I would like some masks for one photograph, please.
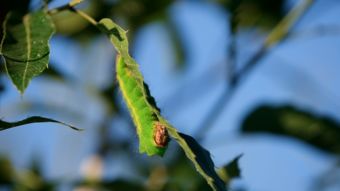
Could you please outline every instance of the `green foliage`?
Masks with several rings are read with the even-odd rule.
[[[221,191],[226,190],[226,187],[223,181],[217,174],[215,170],[215,166],[211,158],[210,153],[206,150],[193,138],[191,136],[180,133],[173,127],[169,124],[168,123],[167,128],[171,137],[177,141],[177,142],[182,148],[185,154],[193,163],[197,171],[202,175],[213,190],[217,191]]]
[[[140,72],[137,64],[129,54],[128,49],[128,41],[124,30],[110,20],[108,19],[103,19],[99,22],[98,27],[107,34],[109,35],[111,41],[120,55],[117,58],[116,64],[117,72],[117,78],[124,98],[127,104],[134,122],[137,128],[137,133],[139,137],[140,145],[139,149],[141,153],[145,152],[149,155],[163,155],[166,149],[166,142],[164,146],[160,146],[155,143],[154,139],[156,131],[156,124],[160,115],[159,110],[155,104],[154,99],[149,95],[149,91],[146,84],[144,83],[142,74]]]
[[[54,25],[49,15],[42,11],[31,13],[23,16],[23,15],[12,12],[7,15],[3,25],[3,38],[1,39],[0,50],[0,54],[4,57],[6,70],[12,81],[19,91],[23,94],[31,79],[35,76],[39,75],[42,71],[48,67],[49,59],[49,40],[54,32]]]
[[[31,116],[33,117],[29,117],[23,120],[18,121],[14,122],[8,122],[0,120],[0,131],[5,130],[16,127],[28,124],[35,123],[41,123],[48,122],[57,123],[68,127],[75,130],[82,130],[73,126],[56,120],[48,118],[37,116]]]
[[[162,190],[178,190],[192,191],[211,190],[209,185],[207,184],[206,183],[205,179],[201,176],[194,170],[190,164],[190,161],[188,161],[183,151],[179,151],[181,152],[176,153],[177,155],[175,159],[171,161],[171,164],[167,165],[167,177],[165,177],[167,181],[166,182],[163,189]]]
[[[282,106],[278,107],[268,106],[260,106],[248,115],[243,124],[242,129],[243,132],[248,134],[259,133],[269,133],[277,135],[293,137],[315,147],[331,153],[340,153],[340,124],[330,118],[318,116],[308,111],[295,108],[291,106]]]
[[[141,153],[145,152],[149,155],[163,155],[166,149],[167,143],[165,139],[165,145],[158,146],[154,140],[155,134],[157,130],[158,116],[160,116],[159,110],[157,108],[154,101],[150,102],[150,98],[153,99],[149,94],[148,96],[148,90],[146,85],[144,85],[143,79],[137,77],[139,73],[137,64],[131,65],[127,64],[119,55],[116,62],[117,74],[117,78],[124,98],[127,104],[134,122],[137,128],[137,133],[139,137],[140,146],[139,149]]]
[[[155,167],[153,172],[162,169],[160,173],[149,177],[149,185],[131,180],[123,180],[119,179],[111,181],[85,182],[74,184],[78,188],[101,190],[185,190],[195,191],[212,189],[216,191],[224,191],[232,179],[242,176],[238,163],[242,155],[238,156],[216,172],[215,167],[209,152],[205,149],[192,137],[177,131],[161,114],[140,71],[137,62],[129,55],[129,45],[126,31],[109,19],[105,18],[98,22],[84,12],[74,8],[82,0],[73,0],[68,4],[52,10],[25,14],[28,8],[28,2],[19,13],[12,11],[5,17],[0,6],[0,21],[4,20],[1,33],[0,55],[3,60],[8,74],[16,87],[23,94],[31,79],[47,68],[49,60],[49,40],[54,32],[54,24],[50,16],[68,9],[88,23],[80,27],[74,23],[79,21],[68,20],[64,26],[73,26],[72,33],[84,33],[84,29],[89,24],[94,25],[107,35],[118,52],[116,63],[116,72],[121,92],[134,122],[139,140],[139,151],[150,156],[155,155],[163,156],[167,149],[169,137],[176,141],[183,151],[168,168],[160,165]],[[335,153],[340,153],[340,132],[338,124],[330,119],[316,116],[310,113],[290,107],[271,107],[265,106],[259,108],[249,115],[243,124],[242,131],[246,133],[268,132],[275,134],[294,137],[318,148]],[[313,0],[307,0],[302,4],[294,9],[280,22],[282,15],[283,0],[278,1],[262,0],[219,0],[231,14],[229,20],[232,33],[232,37],[236,34],[238,26],[251,26],[258,22],[262,26],[272,25],[274,23],[279,23],[269,35],[264,44],[264,50],[281,41],[287,36],[289,31]],[[105,13],[113,12],[126,18],[131,32],[153,18],[164,18],[166,9],[173,1],[129,0],[115,2],[112,9],[105,6]],[[19,180],[9,161],[4,159],[0,158],[0,184],[15,184],[14,190],[53,190],[54,184],[44,181],[38,170],[34,169],[24,178]],[[67,126],[75,130],[81,130],[57,120],[35,116],[16,122],[8,122],[0,120],[0,131],[31,123],[52,122]],[[111,100],[116,89],[115,83],[103,91],[103,97]],[[57,70],[50,70],[50,75],[61,77]],[[191,161],[197,172],[189,165],[185,157]],[[175,34],[174,39],[178,45],[179,40]],[[262,55],[261,55],[254,59],[255,64]],[[103,1],[93,1],[100,4],[104,5]],[[163,182],[159,184],[158,179],[164,178]],[[245,65],[245,69],[254,64]],[[173,34],[177,31],[169,31]],[[168,26],[170,30],[174,27]]]
[[[149,155],[155,155],[153,154],[163,155],[165,148],[157,146],[154,141],[155,133],[155,123],[159,122],[163,126],[165,126],[170,135],[182,148],[187,156],[193,163],[196,169],[206,180],[209,185],[215,190],[225,190],[225,184],[216,173],[214,164],[208,151],[198,144],[194,138],[179,132],[172,126],[161,116],[153,98],[152,98],[135,61],[130,57],[128,49],[128,43],[125,31],[109,19],[103,19],[98,23],[98,27],[105,33],[108,34],[112,43],[119,53],[116,64],[117,70],[117,76],[124,98],[127,103],[131,115],[137,128],[137,132],[140,140],[140,152],[145,152]]]
[[[163,155],[166,149],[168,141],[168,132],[173,139],[176,140],[183,149],[186,155],[193,163],[197,170],[206,180],[209,185],[215,190],[225,190],[225,185],[215,171],[214,165],[209,153],[202,147],[190,136],[180,133],[173,127],[162,117],[154,99],[150,94],[147,85],[144,81],[137,64],[129,54],[128,42],[125,31],[109,19],[102,19],[98,24],[90,17],[78,10],[73,10],[93,24],[110,36],[111,41],[119,54],[117,61],[117,78],[131,114],[136,126],[140,141],[140,153],[146,152],[149,155]],[[22,16],[12,13],[8,14],[3,25],[3,37],[1,43],[1,53],[5,60],[5,64],[7,71],[13,82],[21,93],[23,93],[31,79],[42,72],[48,66],[49,47],[48,42],[54,31],[54,26],[49,16],[43,10]],[[14,127],[31,123],[46,122],[53,122],[62,124],[74,129],[79,130],[77,128],[55,120],[41,117],[32,117],[16,122],[10,122],[0,121],[1,130],[9,129]],[[66,6],[66,8],[71,8],[72,4]]]

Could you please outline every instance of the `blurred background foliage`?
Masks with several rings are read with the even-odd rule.
[[[72,149],[63,153],[52,154],[40,149],[24,158],[25,162],[19,162],[11,152],[21,146],[20,140],[15,138],[25,137],[28,131],[21,130],[23,134],[17,137],[13,136],[26,126],[12,131],[12,139],[3,139],[8,135],[4,132],[2,145],[10,141],[16,144],[7,146],[8,150],[0,150],[0,190],[103,190],[198,191],[210,189],[202,178],[198,175],[179,149],[171,145],[164,158],[150,158],[137,154],[137,139],[132,122],[122,102],[113,71],[114,54],[107,44],[101,40],[102,34],[94,27],[78,16],[68,11],[52,16],[57,28],[57,35],[52,43],[52,57],[50,66],[39,79],[43,82],[33,81],[31,90],[22,98],[14,97],[13,89],[5,75],[3,64],[1,64],[0,83],[0,117],[18,119],[18,116],[26,116],[31,113],[56,116],[60,119],[74,123],[79,127],[85,127],[87,132],[86,137],[81,133],[67,134],[58,132],[66,129],[51,131],[61,136],[69,136],[74,137],[69,139],[55,139],[64,143],[79,145],[75,149],[81,148],[79,144],[84,144],[87,149],[69,164],[78,164],[74,169],[79,169],[80,173],[64,173],[65,177],[49,175],[49,171],[58,170],[58,166],[68,162],[73,155],[68,156]],[[199,73],[193,64],[190,41],[185,27],[190,27],[190,22],[202,22],[198,20],[192,20],[186,25],[179,23],[175,13],[171,12],[174,6],[182,1],[159,0],[90,0],[76,8],[82,9],[97,20],[106,17],[112,18],[127,30],[132,45],[131,52],[143,61],[143,56],[138,56],[138,36],[150,25],[160,23],[166,33],[170,48],[172,66],[166,66],[170,71],[157,74],[157,63],[153,63],[154,70],[146,71],[143,67],[147,82],[151,82],[151,92],[155,89],[156,99],[160,97],[161,107],[168,117],[185,107],[197,109],[194,105],[197,99],[202,116],[193,114],[184,120],[181,128],[195,136],[213,152],[220,167],[220,172],[228,179],[241,177],[247,179],[241,172],[249,170],[249,165],[242,165],[243,157],[236,157],[243,153],[247,158],[247,151],[242,146],[227,154],[216,154],[220,145],[217,140],[222,136],[223,145],[232,146],[225,131],[209,134],[211,128],[223,117],[220,113],[231,105],[243,103],[237,100],[240,83],[236,84],[238,88],[228,89],[234,84],[232,76],[243,68],[241,49],[255,44],[250,53],[256,56],[256,50],[266,34],[270,32],[296,3],[296,1],[246,0],[227,0],[187,1],[193,5],[214,6],[216,11],[222,14],[225,27],[222,39],[231,44],[226,46],[221,60],[207,59],[211,62],[221,62],[225,68],[211,71],[207,70]],[[289,141],[295,140],[306,145],[303,149],[311,149],[323,156],[334,163],[326,166],[330,168],[309,181],[312,186],[305,190],[340,190],[340,169],[338,160],[340,149],[339,109],[329,116],[329,112],[319,112],[317,103],[314,110],[303,108],[301,103],[281,101],[280,105],[268,99],[260,102],[250,102],[243,111],[237,125],[226,122],[228,118],[223,121],[221,129],[233,126],[237,129],[237,136],[229,136],[235,142],[249,138],[250,142],[244,144],[252,145],[252,137],[271,137],[279,142],[283,137]],[[301,90],[307,94],[302,100],[311,96],[309,86],[313,86],[316,91],[326,92],[319,97],[329,100],[333,105],[337,97],[328,92],[329,87],[334,92],[337,87],[330,86],[324,87],[317,84],[324,84],[310,76],[308,72],[291,68],[279,72],[278,76],[283,75],[288,76],[287,84],[293,85],[301,80],[305,89]],[[68,3],[65,1],[12,0],[0,2],[0,19],[1,23],[8,12],[14,10],[22,12],[39,9],[49,3],[49,9]],[[218,70],[225,70],[221,81],[223,88],[220,99],[213,103],[205,101],[202,95],[211,91],[208,77],[221,75]],[[154,87],[158,84],[148,81],[150,74],[154,74],[159,79],[169,74],[173,76],[170,80],[183,85],[165,87],[163,82],[160,90]],[[232,181],[231,190],[271,190],[265,187],[256,189],[241,180]],[[323,31],[310,29],[307,25],[296,29],[306,29],[315,33],[314,40],[320,35],[334,34],[337,30],[333,25],[325,27]],[[32,136],[48,137],[42,128],[33,130]],[[46,167],[46,163],[51,163],[51,157],[63,162]],[[68,51],[81,57],[78,61],[66,54]],[[84,137],[78,144],[69,140],[78,136]],[[175,80],[186,74],[190,74],[189,80]],[[303,38],[304,34],[295,36],[294,29],[289,38]],[[244,56],[257,62],[265,62],[257,57]],[[265,177],[267,173],[265,169],[254,173]],[[320,1],[315,1],[311,9],[324,4]],[[307,52],[300,52],[302,58],[312,56]],[[264,91],[258,84],[251,91]],[[339,8],[339,2],[327,0],[331,4]],[[314,19],[319,12],[305,16]],[[112,64],[100,66],[103,60]],[[76,66],[72,66],[71,62],[83,62]],[[210,47],[205,47],[204,52],[211,52]],[[94,73],[96,66],[104,68]],[[277,74],[275,67],[269,73]],[[163,95],[157,91],[171,92]],[[211,145],[204,140],[214,140]],[[241,160],[241,170],[236,164]],[[265,69],[261,64],[256,70]],[[229,102],[231,94],[236,98]],[[207,62],[204,64],[214,66],[214,63]],[[276,48],[261,55],[265,56]],[[203,20],[201,28],[207,24]],[[205,35],[198,40],[204,41]],[[298,42],[291,46],[300,46]],[[66,58],[59,58],[63,53]],[[324,45],[321,38],[320,46]],[[336,42],[340,45],[338,36]],[[273,88],[267,91],[277,91]],[[290,57],[296,55],[291,52]],[[209,106],[214,104],[220,107]],[[272,155],[269,150],[268,157]],[[161,53],[151,52],[156,55]],[[51,95],[55,100],[50,100]],[[327,78],[327,72],[323,75]],[[264,181],[269,184],[276,184]]]

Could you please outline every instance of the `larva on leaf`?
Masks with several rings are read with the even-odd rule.
[[[166,127],[160,129],[157,125],[162,117],[154,99],[151,95],[147,85],[144,81],[143,77],[136,62],[129,54],[128,47],[128,43],[126,35],[126,31],[114,23],[109,19],[102,19],[98,24],[98,28],[107,34],[108,34],[112,43],[118,52],[116,60],[116,76],[124,99],[128,107],[131,116],[136,127],[139,140],[139,149],[140,153],[145,153],[148,155],[158,155],[163,156],[167,147],[168,138],[164,138],[167,133]]]
[[[119,85],[124,99],[128,107],[130,113],[137,128],[137,132],[139,139],[139,149],[141,153],[146,153],[149,155],[158,155],[162,156],[166,150],[169,141],[169,137],[176,141],[183,150],[188,159],[191,160],[197,170],[211,187],[215,191],[225,191],[225,185],[222,179],[216,173],[214,164],[210,156],[210,153],[206,150],[193,138],[177,131],[167,120],[162,117],[154,99],[150,94],[147,84],[144,82],[143,77],[139,69],[137,64],[128,52],[128,43],[125,31],[119,26],[109,19],[105,18],[100,21],[97,25],[98,28],[108,35],[111,41],[118,53],[116,63],[116,72]]]
[[[145,152],[149,155],[163,155],[166,149],[168,141],[168,137],[166,127],[159,122],[160,115],[159,110],[155,104],[154,100],[149,93],[148,86],[144,82],[141,74],[138,70],[138,64],[128,65],[119,54],[116,61],[116,70],[118,82],[123,96],[132,117],[133,121],[137,128],[137,132],[139,139],[140,144],[139,149],[141,153]]]

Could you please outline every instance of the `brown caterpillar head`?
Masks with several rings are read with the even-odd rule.
[[[166,129],[165,125],[159,122],[155,122],[154,125],[154,136],[153,136],[155,144],[158,146],[156,147],[166,147],[169,141],[169,138],[168,133]]]

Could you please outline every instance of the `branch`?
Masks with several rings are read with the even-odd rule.
[[[50,10],[47,12],[51,15],[56,14],[66,10],[70,10],[75,6],[81,3],[84,0],[73,0],[68,3],[69,4],[63,5],[61,6]]]
[[[80,10],[73,8],[84,0],[72,0],[71,2],[67,4],[56,8],[48,11],[49,14],[51,15],[59,13],[63,11],[68,10],[73,12],[77,14],[86,20],[90,23],[95,26],[97,26],[97,21],[93,18],[84,12]]]
[[[313,2],[315,0],[306,0],[300,5],[296,5],[278,24],[269,34],[266,39],[264,43],[257,53],[246,63],[244,68],[241,69],[241,70],[236,77],[236,81],[237,81],[249,72],[254,66],[258,64],[260,60],[264,57],[269,49],[275,45],[277,45],[283,42],[289,34],[291,29],[297,22],[297,21],[301,19]]]
[[[215,103],[210,111],[198,128],[198,132],[196,136],[198,140],[203,138],[204,134],[210,129],[225,107],[229,102],[234,94],[235,94],[236,90],[240,84],[240,79],[244,78],[263,58],[267,53],[270,48],[283,42],[288,35],[291,29],[302,17],[314,1],[315,0],[306,0],[300,5],[296,5],[276,26],[269,34],[263,44],[261,48],[247,61],[245,65],[232,79],[229,90],[227,87],[219,98]]]
[[[95,26],[97,26],[97,24],[98,24],[96,20],[84,12],[80,10],[74,9],[76,8],[71,7],[71,8],[70,10],[74,12],[86,20],[90,23]]]

